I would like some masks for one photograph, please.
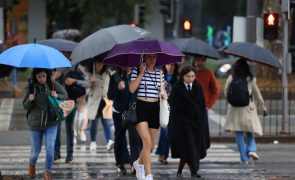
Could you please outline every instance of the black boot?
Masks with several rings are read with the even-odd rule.
[[[182,178],[182,171],[184,167],[185,163],[181,158],[180,160],[177,173],[177,178]]]

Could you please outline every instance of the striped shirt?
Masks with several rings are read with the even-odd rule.
[[[161,83],[161,79],[160,75],[163,75],[162,76],[162,80],[164,83],[164,77],[163,73],[161,74],[161,73],[160,69],[155,69],[155,71],[149,71],[147,70],[145,71],[140,83],[138,89],[137,97],[150,98],[159,98],[159,95]],[[131,77],[131,81],[136,79],[137,77],[138,72],[138,68],[133,68],[132,70]]]

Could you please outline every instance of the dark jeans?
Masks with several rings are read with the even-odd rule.
[[[130,155],[129,154],[127,146],[126,133],[127,129],[122,128],[121,123],[122,125],[122,113],[119,113],[113,112],[113,117],[115,129],[115,138],[114,151],[116,163],[116,165],[123,165],[127,163],[128,163],[129,156],[130,158],[130,163],[132,167],[133,162],[137,160],[139,157],[142,147],[141,139],[140,138],[134,126],[128,129],[129,137],[130,151]]]
[[[168,132],[168,128],[161,128],[160,135],[158,143],[158,148],[157,146],[156,154],[161,155],[163,155],[165,159],[167,159],[169,155],[169,145]]]
[[[76,111],[76,107],[67,117],[65,121],[66,132],[67,150],[67,157],[69,157],[73,155],[74,137],[74,119]],[[57,135],[56,139],[55,148],[55,155],[60,155],[61,144],[60,135],[61,137],[61,132],[60,128],[61,124],[59,124],[58,127]]]

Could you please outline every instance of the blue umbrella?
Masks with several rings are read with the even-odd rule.
[[[21,45],[18,45],[10,48],[6,50],[1,54],[0,55],[0,64],[3,64],[19,68],[23,67],[28,68],[41,68],[52,69],[62,67],[71,67],[71,63],[70,62],[62,53],[55,49],[48,46],[41,45],[37,44],[25,44]]]

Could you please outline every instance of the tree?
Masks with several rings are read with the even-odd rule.
[[[75,28],[81,30],[82,34],[85,36],[101,28],[119,24],[130,24],[133,20],[133,11],[135,3],[140,3],[148,5],[149,0],[113,0],[109,1],[95,0],[62,0],[64,1],[56,0],[47,0],[48,31],[48,36],[50,36],[55,30],[67,28]]]

